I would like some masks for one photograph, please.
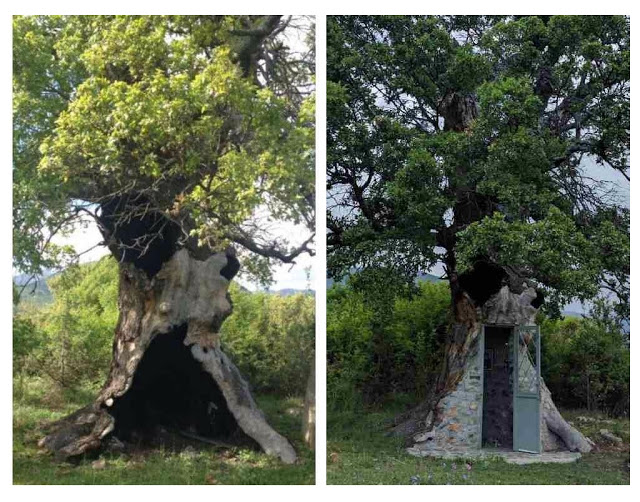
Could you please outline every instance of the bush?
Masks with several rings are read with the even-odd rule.
[[[379,402],[399,393],[410,393],[419,399],[424,396],[428,384],[433,378],[442,361],[442,338],[438,333],[446,326],[450,297],[447,283],[420,283],[418,292],[408,296],[399,290],[390,300],[388,310],[372,303],[372,299],[368,298],[351,286],[336,286],[327,292],[327,398],[329,405],[335,410],[345,410],[360,406],[362,401],[369,403]]]
[[[21,305],[14,319],[14,372],[18,378],[26,374],[43,377],[63,388],[70,389],[100,384],[104,381],[111,362],[113,335],[118,319],[118,268],[114,258],[106,257],[97,262],[71,267],[47,282],[53,294],[53,303],[45,307],[28,304]],[[314,297],[300,294],[284,297],[263,293],[249,293],[232,284],[231,293],[235,311],[222,326],[222,342],[235,362],[256,390],[281,394],[303,395],[311,363],[314,358]]]
[[[363,279],[357,278],[346,286],[335,286],[327,292],[327,402],[332,412],[353,411],[364,405],[388,401],[393,395],[410,394],[417,401],[424,397],[428,385],[435,379],[442,362],[443,334],[446,330],[450,299],[447,283],[420,283],[418,294],[408,295],[406,291],[391,288],[392,296],[368,277],[366,286],[375,290],[373,295],[358,287]],[[628,415],[630,390],[630,354],[627,335],[622,331],[619,324],[601,315],[585,319],[550,320],[540,315],[542,342],[542,374],[556,404],[566,408],[582,408],[601,411],[617,416]]]
[[[118,317],[117,302],[117,265],[112,258],[106,257],[95,263],[73,266],[48,281],[54,300],[52,304],[41,308],[30,306],[20,312],[14,321],[14,327],[29,324],[33,333],[30,338],[34,341],[23,354],[22,370],[34,374],[45,375],[63,387],[72,387],[87,383],[101,382],[105,377],[110,363],[113,332]],[[25,340],[17,344],[24,345]],[[24,339],[26,333],[19,337]]]
[[[615,416],[625,416],[629,414],[630,398],[630,353],[624,333],[616,328],[593,319],[569,318],[561,321],[543,320],[541,324],[542,342],[542,374],[558,405],[569,408],[584,408],[588,410],[599,410]]]
[[[234,285],[230,289],[233,306],[233,313],[224,323],[221,330],[221,339],[223,345],[241,371],[247,378],[255,390],[265,393],[273,393],[281,395],[304,395],[310,368],[314,360],[315,320],[315,298],[309,295],[299,294],[284,297],[263,292],[251,293]]]

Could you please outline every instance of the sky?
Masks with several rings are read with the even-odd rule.
[[[274,282],[269,289],[274,291],[286,289],[313,289],[314,274],[313,259],[307,253],[298,257],[294,265],[288,264],[275,267],[273,276]],[[97,226],[94,222],[86,220],[86,228],[79,228],[67,237],[56,236],[53,240],[55,244],[68,244],[73,245],[77,253],[83,253],[86,249],[91,251],[80,255],[79,260],[82,264],[98,260],[102,257],[109,254],[109,250],[104,246],[95,246],[103,240]],[[303,226],[290,223],[279,223],[274,226],[272,234],[277,237],[287,238],[294,245],[300,243],[309,236],[309,231]],[[243,286],[252,291],[263,289],[255,283],[248,281],[240,276],[235,279]]]

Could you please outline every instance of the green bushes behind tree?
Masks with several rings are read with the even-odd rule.
[[[369,404],[382,401],[394,394],[409,393],[418,399],[424,396],[428,382],[433,379],[442,361],[442,327],[446,325],[450,296],[447,284],[425,282],[420,284],[418,292],[408,296],[401,294],[386,300],[388,308],[380,308],[381,298],[372,299],[350,286],[336,286],[329,290],[327,296],[327,399],[329,409],[347,410],[365,403]]]
[[[224,323],[221,332],[222,344],[241,371],[247,378],[255,390],[264,393],[273,393],[283,395],[304,395],[311,365],[314,361],[315,327],[315,300],[313,296],[299,293],[288,296],[281,296],[264,292],[248,292],[233,284],[230,290],[233,304],[233,313]]]
[[[116,263],[110,258],[104,258],[97,262],[83,265],[74,265],[47,281],[54,298],[53,303],[44,307],[27,303],[14,317],[14,372],[45,376],[65,388],[88,384],[95,384],[103,381],[108,370],[111,357],[111,345],[118,316],[117,302],[118,292]]]
[[[563,320],[555,320],[543,319],[541,323],[541,352],[542,372],[545,382],[553,394],[555,402],[563,407],[602,411],[614,416],[628,416],[630,409],[630,352],[625,335],[615,324],[603,322],[601,318],[568,318]]]
[[[391,288],[390,298],[385,298],[385,287],[377,287],[377,294],[364,294],[358,277],[345,286],[339,285],[329,289],[327,297],[327,398],[329,410],[351,411],[365,404],[377,404],[407,393],[415,403],[419,401],[437,374],[441,365],[444,334],[447,328],[450,296],[447,283],[422,282],[414,294]],[[542,374],[557,404],[562,407],[596,410],[619,416],[629,414],[630,353],[627,336],[616,322],[608,317],[604,306],[596,305],[593,318],[569,318],[562,320],[551,320],[540,314],[542,345]]]
[[[14,314],[13,333],[13,348],[14,376],[19,382],[24,376],[41,376],[66,389],[100,385],[106,377],[111,359],[112,341],[118,317],[118,264],[109,256],[94,263],[72,266],[47,281],[53,295],[53,303],[42,307],[29,302],[20,303]],[[221,337],[224,346],[256,391],[286,395],[303,395],[311,363],[314,357],[314,298],[309,295],[297,294],[286,297],[265,293],[250,293],[232,284],[230,291],[235,311],[223,324]]]

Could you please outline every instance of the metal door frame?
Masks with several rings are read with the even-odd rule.
[[[514,359],[513,372],[513,450],[518,451],[537,454],[541,453],[541,435],[540,424],[541,402],[541,365],[540,356],[541,358],[540,327],[537,325],[515,325],[513,331],[513,339],[514,351],[513,355]],[[536,363],[537,393],[521,392],[519,388],[519,353],[521,328],[536,328]],[[517,399],[535,399],[538,403],[538,416],[536,422],[538,430],[538,450],[536,451],[521,449],[516,449],[517,428],[516,409]]]

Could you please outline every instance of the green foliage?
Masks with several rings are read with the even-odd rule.
[[[552,288],[547,288],[546,309],[557,311],[574,297],[583,300],[591,298],[598,293],[598,278],[601,262],[598,258],[598,245],[579,232],[573,220],[555,208],[551,208],[545,218],[533,223],[526,223],[519,221],[508,221],[504,214],[498,213],[470,225],[459,235],[461,243],[459,257],[462,270],[471,266],[476,256],[488,256],[494,263],[513,266],[521,270],[536,271],[536,276],[544,284],[553,284]]]
[[[269,215],[270,220],[312,224],[314,183],[314,98],[308,87],[312,65],[293,54],[286,44],[274,41],[282,20],[275,16],[15,16],[14,23],[14,267],[31,274],[61,263],[73,250],[56,248],[49,236],[71,230],[79,217],[120,193],[142,193],[153,209],[181,223],[185,232],[216,249],[224,249],[232,241],[253,252],[266,254],[272,237],[257,216]],[[257,272],[268,277],[272,257],[268,255]],[[271,62],[258,73],[256,54]],[[249,239],[260,243],[262,248],[246,244]],[[276,24],[267,29],[264,25],[275,17]],[[278,242],[277,249],[288,249],[286,242]]]
[[[56,178],[38,170],[38,165],[41,159],[40,144],[54,131],[57,118],[65,108],[73,89],[86,76],[77,57],[71,54],[62,58],[55,58],[57,43],[52,33],[64,33],[68,36],[67,24],[62,16],[21,17],[16,16],[13,21],[13,220],[14,268],[26,274],[40,274],[43,269],[52,267],[66,260],[71,250],[52,244],[49,235],[57,231],[70,230],[70,214],[65,192]]]
[[[604,324],[596,319],[588,318],[582,319],[568,318],[562,321],[545,319],[541,324],[542,344],[542,372],[545,382],[552,392],[555,401],[565,407],[598,410],[617,416],[628,416],[630,412],[630,351],[623,335],[618,327]]]
[[[328,271],[334,279],[349,274],[351,270],[382,267],[412,282],[416,275],[443,261],[451,278],[480,259],[489,259],[500,265],[508,265],[546,290],[548,312],[558,314],[560,305],[574,299],[594,298],[604,288],[613,294],[621,317],[629,313],[629,209],[610,196],[615,187],[599,179],[597,169],[609,169],[629,179],[630,28],[627,16],[331,16],[327,25],[327,69]]]
[[[221,340],[225,349],[256,391],[263,393],[303,396],[310,368],[314,361],[315,321],[315,302],[314,297],[300,293],[285,297],[261,292],[250,293],[236,286],[231,288],[231,296],[233,304],[233,313],[224,323],[221,330]]]
[[[426,384],[433,379],[441,362],[442,336],[438,336],[438,329],[446,326],[450,301],[447,283],[424,283],[420,284],[417,292],[410,296],[401,293],[391,294],[387,300],[387,308],[382,309],[376,301],[352,284],[348,286],[337,286],[328,291],[327,304],[327,401],[334,410],[345,410],[357,408],[363,401],[367,403],[382,401],[392,394],[409,392],[418,397],[422,397],[427,389]],[[354,283],[361,279],[355,276]],[[379,300],[384,291],[380,291]]]
[[[447,282],[422,282],[412,294],[405,289],[393,289],[393,280],[387,291],[382,280],[376,284],[375,273],[355,274],[347,286],[335,286],[327,292],[327,401],[334,413],[350,412],[366,405],[379,404],[403,394],[415,402],[424,397],[429,385],[436,379],[440,369],[451,300]],[[553,320],[541,314],[539,318],[542,336],[542,375],[557,404],[562,407],[595,410],[618,416],[629,415],[630,377],[630,353],[627,334],[621,329],[618,318],[606,304],[597,303],[590,317]]]
[[[45,306],[26,304],[14,317],[14,372],[18,375],[40,375],[65,388],[73,388],[84,385],[102,383],[110,364],[113,334],[118,318],[118,269],[116,261],[109,256],[97,262],[71,267],[47,282],[54,296],[53,304]],[[285,297],[266,293],[250,293],[233,284],[230,292],[235,311],[224,323],[221,331],[222,343],[242,372],[258,392],[297,396],[303,396],[310,367],[314,359],[315,319],[315,302],[313,296],[298,294]]]
[[[117,301],[118,287],[117,263],[110,257],[105,257],[98,262],[79,266],[73,266],[48,281],[54,297],[53,304],[39,308],[33,307],[20,311],[14,319],[14,358],[17,350],[24,362],[19,369],[28,373],[46,375],[62,387],[73,387],[87,382],[94,383],[102,381],[106,375],[111,357],[111,348],[113,333],[118,317]],[[31,330],[25,330],[24,326],[30,326]]]
[[[32,320],[20,316],[13,319],[13,370],[14,374],[20,374],[25,370],[29,357],[36,348],[42,346],[44,335],[38,328]]]

